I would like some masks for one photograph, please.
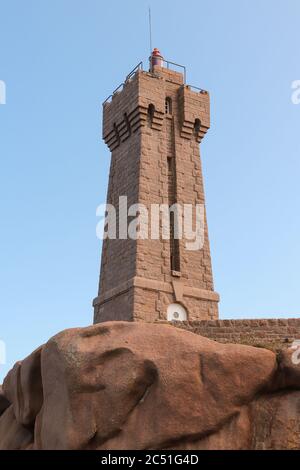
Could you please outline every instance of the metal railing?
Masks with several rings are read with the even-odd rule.
[[[142,61],[138,63],[130,73],[126,76],[125,83],[129,80],[130,80],[131,77],[134,76],[137,71],[142,70],[143,70],[143,63]]]
[[[125,82],[123,82],[113,91],[111,95],[108,96],[102,104],[103,106],[113,98],[113,95],[117,93],[122,90],[125,85],[139,70],[143,70],[143,63],[142,61],[138,63],[126,77]]]
[[[120,84],[112,93],[112,94],[108,96],[102,104],[103,106],[108,102],[110,102],[114,95],[123,89],[127,82],[139,71],[143,71],[143,62],[141,61],[136,65],[126,77],[125,81]],[[171,67],[169,66],[174,66],[179,68],[183,70],[184,82],[184,86],[186,86],[190,89],[192,90],[196,90],[201,93],[207,93],[207,91],[198,87],[190,85],[186,85],[186,67],[180,64],[178,64],[174,62],[163,59],[162,58],[163,64],[167,64],[165,68],[170,69]],[[149,58],[150,62],[150,73],[151,71],[151,57]]]
[[[111,101],[112,97],[112,95],[109,95],[105,100],[106,101],[103,101],[102,105],[103,107],[106,103]]]
[[[207,94],[208,93],[207,90],[205,90],[201,88],[191,85],[185,85],[190,89],[191,89],[192,92],[194,90],[204,94]]]
[[[186,82],[186,67],[180,64],[174,63],[174,62],[163,59],[163,63],[167,65],[166,69],[170,69],[170,65],[172,65],[176,67],[180,67],[178,68],[183,69],[184,81],[184,85]],[[151,66],[151,61],[150,64]]]

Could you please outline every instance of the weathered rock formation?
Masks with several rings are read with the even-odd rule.
[[[294,365],[291,359],[292,350],[287,349],[278,356],[273,352],[262,348],[233,344],[221,344],[195,334],[166,325],[140,323],[110,322],[84,328],[66,330],[55,336],[23,361],[16,364],[6,377],[0,395],[0,449],[300,449],[300,366]]]

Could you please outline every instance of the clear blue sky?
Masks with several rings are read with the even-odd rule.
[[[299,219],[300,185],[300,106],[293,105],[291,99],[291,83],[300,78],[300,4],[299,0],[219,0],[182,2],[178,0],[151,1],[137,0],[122,1],[78,0],[0,0],[0,77],[7,85],[7,104],[0,106],[0,145],[1,165],[0,180],[1,204],[0,337],[7,346],[7,366],[0,366],[0,381],[9,367],[57,332],[68,327],[87,325],[92,322],[92,299],[97,293],[101,245],[95,234],[97,205],[105,201],[109,166],[109,153],[101,139],[101,103],[141,59],[146,60],[149,54],[147,7],[151,4],[153,23],[153,45],[160,48],[165,57],[187,66],[187,82],[211,91],[212,125],[202,146],[202,153],[215,285],[221,296],[220,313],[223,318],[294,317],[300,314],[299,280],[300,276],[300,223]]]

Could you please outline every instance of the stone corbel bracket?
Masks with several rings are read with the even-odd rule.
[[[189,86],[182,86],[179,91],[179,105],[181,112],[181,137],[191,140],[194,135],[198,143],[200,143],[210,127],[210,100],[209,93],[203,90],[196,92],[192,90]]]
[[[163,80],[158,76],[154,81],[152,76],[144,72],[140,71],[135,76],[125,83],[122,90],[114,93],[111,102],[106,102],[103,106],[103,139],[111,151],[117,148],[120,144],[126,140],[141,127],[147,125],[149,105],[153,105],[154,109],[151,121],[151,128],[161,131],[163,125],[164,113],[164,91]]]

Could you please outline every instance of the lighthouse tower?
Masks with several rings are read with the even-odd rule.
[[[141,63],[127,76],[124,82],[103,105],[103,138],[111,152],[111,159],[107,203],[116,208],[117,237],[103,239],[100,280],[98,296],[93,301],[95,323],[113,320],[157,322],[166,320],[173,321],[218,319],[219,296],[214,290],[199,146],[210,126],[210,105],[208,92],[188,86],[185,82],[185,68],[164,60],[159,51],[155,48],[150,58],[150,70],[144,71]],[[196,249],[189,249],[185,228],[179,233],[177,222],[179,218],[170,210],[167,229],[160,224],[159,236],[152,237],[149,229],[149,235],[134,239],[124,234],[124,229],[118,230],[123,211],[136,204],[143,205],[151,215],[153,207],[173,207],[190,208],[182,214],[183,227],[189,213],[191,219],[190,225],[197,225],[196,215],[202,214],[202,241]],[[166,236],[166,229],[170,236]]]

